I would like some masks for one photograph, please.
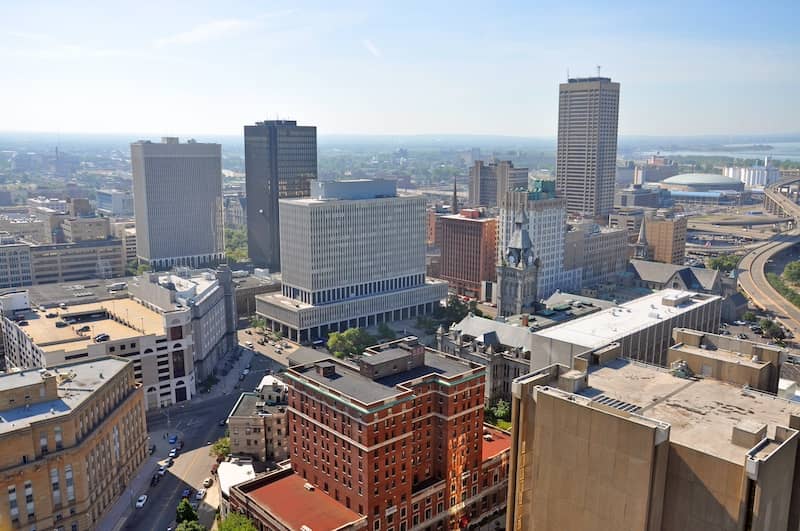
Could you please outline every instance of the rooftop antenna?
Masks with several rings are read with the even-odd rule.
[[[569,73],[569,69],[568,67],[566,71],[567,77],[567,81],[569,81],[569,77],[570,77]]]
[[[597,70],[597,76],[600,77],[601,75],[601,65],[598,65],[596,66]]]

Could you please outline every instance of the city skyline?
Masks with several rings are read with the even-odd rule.
[[[769,6],[673,3],[668,9],[621,2],[600,11],[588,3],[528,6],[511,3],[491,13],[471,3],[456,10],[435,6],[389,7],[350,3],[333,12],[318,4],[253,6],[235,2],[221,6],[200,2],[189,12],[179,6],[158,6],[158,17],[151,16],[156,4],[102,11],[85,6],[4,5],[0,13],[13,29],[0,33],[0,55],[7,67],[0,76],[9,105],[2,130],[119,133],[138,130],[166,134],[240,134],[241,123],[277,117],[318,124],[320,134],[472,134],[553,137],[557,127],[558,84],[570,76],[595,76],[598,63],[602,73],[626,87],[620,102],[620,135],[780,134],[797,132],[800,111],[789,103],[800,72],[794,57],[800,47],[791,30],[793,7],[790,2],[771,2]],[[769,31],[751,31],[755,20],[764,20]],[[504,72],[498,84],[492,72]]]

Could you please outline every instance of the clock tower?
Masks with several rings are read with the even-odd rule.
[[[537,284],[539,261],[533,254],[532,246],[527,227],[528,221],[524,212],[515,216],[514,227],[511,238],[500,262],[497,266],[498,292],[497,306],[499,316],[506,316],[534,311],[537,301]]]

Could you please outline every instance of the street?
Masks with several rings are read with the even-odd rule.
[[[175,514],[183,489],[190,487],[194,494],[202,485],[203,480],[210,476],[215,459],[209,454],[210,444],[225,435],[227,427],[218,426],[219,421],[226,418],[242,391],[253,391],[268,369],[276,372],[282,368],[278,363],[262,355],[255,355],[251,350],[241,347],[242,355],[239,361],[225,378],[221,379],[215,386],[225,386],[225,392],[212,399],[201,394],[196,400],[148,414],[148,430],[157,449],[154,455],[160,462],[165,460],[172,445],[168,444],[168,435],[177,434],[184,443],[183,449],[157,485],[131,494],[132,499],[146,493],[149,498],[144,508],[135,510],[124,529],[135,531],[165,530],[169,527],[175,527]],[[218,503],[215,484],[198,507],[199,521],[209,529],[212,525]],[[238,380],[241,370],[249,362],[252,369],[243,381]],[[157,465],[149,471],[147,486],[151,476],[156,473]]]

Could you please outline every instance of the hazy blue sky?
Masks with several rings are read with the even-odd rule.
[[[555,136],[558,85],[567,75],[593,75],[600,63],[603,73],[622,83],[620,133],[654,135],[800,132],[800,40],[796,26],[800,17],[799,1],[773,2],[706,1],[668,2],[637,1],[499,2],[319,2],[170,1],[92,2],[0,1],[0,130],[171,133],[240,133],[243,124],[277,116],[317,125],[320,133],[462,133]]]

